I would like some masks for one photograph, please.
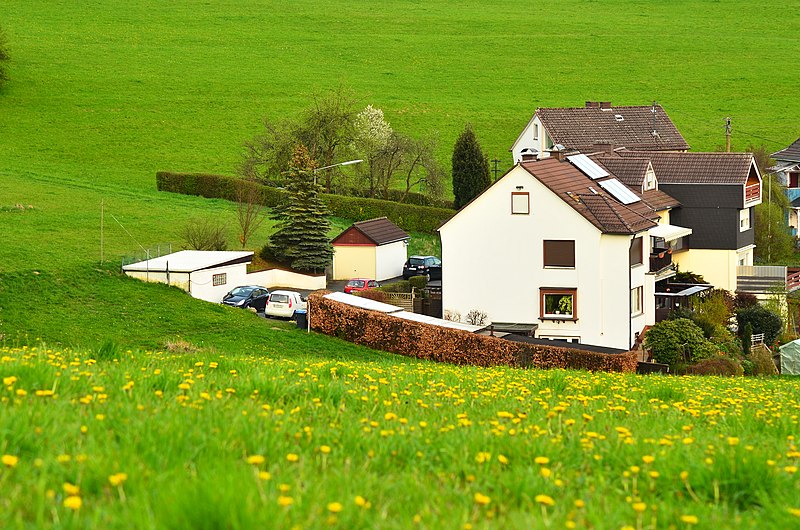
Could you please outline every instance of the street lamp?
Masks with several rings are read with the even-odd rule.
[[[314,179],[314,184],[316,187],[317,181],[316,175],[318,171],[335,167],[351,165],[363,162],[362,158],[348,161],[317,168],[313,169]]]

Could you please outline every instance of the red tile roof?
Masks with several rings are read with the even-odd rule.
[[[690,149],[688,144],[660,105],[655,105],[655,114],[651,105],[643,106],[626,106],[612,107],[608,109],[580,107],[574,108],[538,108],[536,113],[555,144],[559,144],[587,153],[593,151],[597,143],[609,143],[614,146],[649,151],[677,151]]]
[[[377,245],[382,245],[408,239],[410,237],[408,234],[385,217],[357,222],[333,240],[334,245],[337,240],[350,230],[355,229]]]

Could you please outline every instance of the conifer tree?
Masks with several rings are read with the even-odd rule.
[[[319,196],[319,185],[315,182],[314,173],[315,163],[305,145],[299,145],[294,151],[286,177],[286,200],[275,209],[272,218],[278,221],[277,230],[270,238],[271,251],[275,257],[297,270],[307,272],[322,272],[330,262],[333,252],[328,236],[330,225],[326,217],[328,211]]]
[[[452,157],[452,179],[455,201],[454,206],[458,209],[465,205],[490,185],[489,168],[488,159],[483,153],[476,136],[471,126],[467,124],[455,144]]]

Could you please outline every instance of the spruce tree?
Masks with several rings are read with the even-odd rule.
[[[479,143],[471,126],[467,124],[455,144],[452,157],[452,178],[455,208],[458,209],[462,207],[478,195],[491,184],[488,160],[483,153]]]
[[[328,211],[319,196],[319,187],[314,178],[315,163],[305,145],[299,145],[294,151],[286,177],[285,188],[287,192],[285,201],[275,209],[272,218],[278,221],[277,230],[270,238],[270,246],[274,256],[294,269],[305,272],[322,272],[331,261],[333,250],[327,235],[330,225],[326,217]]]

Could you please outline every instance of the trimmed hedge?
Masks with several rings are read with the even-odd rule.
[[[455,214],[454,210],[414,205],[376,199],[327,194],[320,194],[331,215],[355,221],[372,219],[385,216],[404,230],[421,232],[434,233],[439,226]],[[269,207],[276,207],[287,194],[284,190],[255,183],[243,181],[235,177],[197,173],[177,173],[162,171],[156,173],[157,190],[162,191],[235,201],[237,185],[253,186],[259,189],[262,203]]]
[[[406,356],[459,365],[530,367],[543,368],[569,368],[602,371],[635,372],[637,365],[637,357],[635,352],[620,354],[605,354],[561,347],[514,342],[459,330],[399,319],[390,315],[366,310],[324,298],[325,290],[309,294],[308,303],[310,326],[316,331],[361,345]]]

